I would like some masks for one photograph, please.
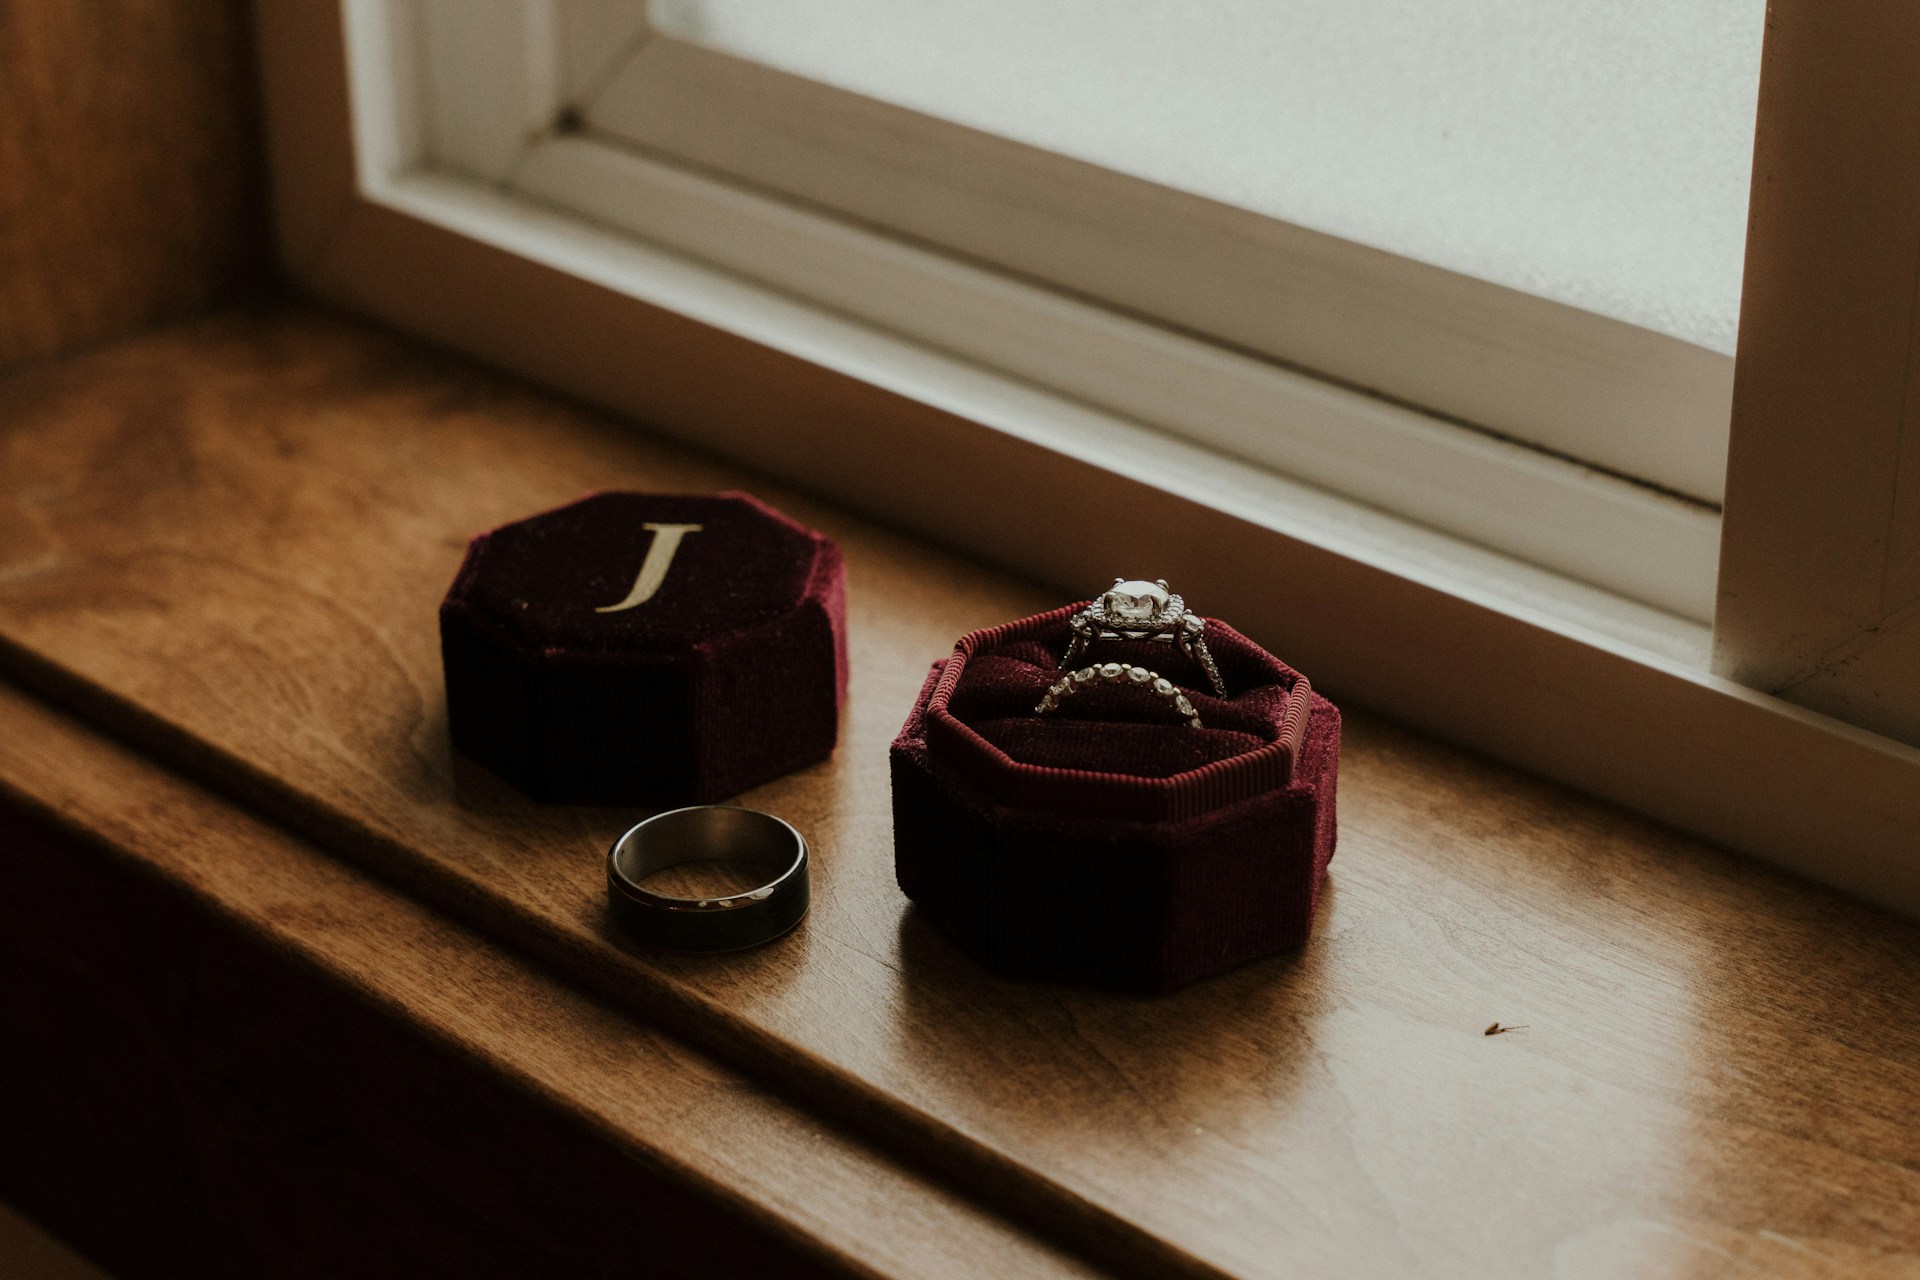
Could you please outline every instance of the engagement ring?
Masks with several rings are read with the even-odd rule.
[[[1205,619],[1188,611],[1181,596],[1170,591],[1165,580],[1146,581],[1115,578],[1113,586],[1070,620],[1073,637],[1059,667],[1068,669],[1087,652],[1095,641],[1122,639],[1173,644],[1203,670],[1217,696],[1225,698],[1228,692],[1204,639]]]

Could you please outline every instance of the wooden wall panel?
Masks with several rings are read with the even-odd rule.
[[[0,367],[45,357],[194,311],[262,283],[269,264],[250,26],[246,5],[234,0],[0,0]]]

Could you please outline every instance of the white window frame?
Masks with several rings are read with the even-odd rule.
[[[1715,667],[1724,675],[1847,720],[1920,744],[1920,75],[1920,20],[1913,10],[1777,2],[1770,8],[1763,107],[1757,144],[1735,408],[1739,430],[1730,448],[1728,513],[1715,627]]]
[[[290,273],[317,293],[633,416],[662,430],[1069,590],[1143,564],[1278,649],[1336,694],[1906,911],[1920,915],[1920,750],[1708,672],[1709,627],[1646,602],[1645,584],[1605,582],[1603,571],[1493,553],[1416,502],[1389,515],[1297,462],[1260,469],[1107,404],[805,297],[805,289],[689,251],[619,229],[635,205],[602,211],[600,223],[424,162],[422,121],[394,68],[419,65],[408,31],[379,0],[348,0],[352,24],[332,0],[276,0],[257,6],[281,242]],[[727,213],[852,271],[862,250],[905,291],[936,290],[1041,341],[1049,324],[1112,318],[1073,299],[1034,299],[1031,288],[647,157],[629,157],[647,166],[629,192],[646,216],[703,235],[702,220]],[[1092,327],[1122,362],[1159,359],[1142,395],[1183,361],[1253,395],[1289,397],[1296,418],[1367,413],[1399,450],[1423,447],[1423,429],[1475,437],[1408,410],[1168,332]],[[1565,494],[1595,486],[1597,509],[1621,500],[1619,490],[1688,507],[1532,449],[1478,437],[1525,484],[1521,454]],[[1743,554],[1733,535],[1767,504],[1736,466],[1720,555],[1732,566]],[[1741,378],[1747,378],[1749,342],[1792,309],[1759,313],[1751,296],[1742,321]],[[541,101],[542,86],[507,82],[491,98],[517,112]],[[1791,116],[1807,104],[1762,90],[1762,154],[1772,118]],[[1537,507],[1561,531],[1580,525],[1579,502],[1559,498]],[[1758,199],[1751,244],[1808,233],[1804,222],[1769,230]],[[1649,542],[1672,551],[1681,539],[1660,531]],[[1736,464],[1747,425],[1735,415]]]
[[[848,92],[675,38],[668,29],[644,36],[573,104],[564,72],[550,79],[591,140],[728,178],[910,239],[1210,341],[1652,484],[1711,506],[1721,501],[1733,364],[1730,354]],[[467,152],[450,136],[429,141],[436,161],[575,208],[574,160],[543,155],[554,139],[537,132],[505,155]],[[610,13],[644,14],[632,0],[561,0],[565,17],[606,29]],[[480,78],[435,67],[433,95],[467,116]],[[460,0],[423,0],[422,17],[469,18]],[[1248,423],[1241,434],[1212,440],[1240,453],[1262,424]],[[423,53],[429,64],[450,49],[430,29]],[[1138,402],[1123,394],[1111,397],[1122,413]]]
[[[383,148],[388,168],[361,177],[374,190],[428,171],[564,210],[1012,378],[1689,618],[1711,621],[1731,358],[1669,337],[979,133],[647,31],[644,6],[627,0],[408,0],[358,6],[362,59],[419,109]],[[595,47],[638,47],[605,77],[565,56],[571,28],[585,21]],[[588,96],[569,82],[607,80]],[[588,130],[556,132],[564,114]],[[370,112],[364,130],[393,128]]]

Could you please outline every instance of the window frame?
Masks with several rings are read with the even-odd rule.
[[[804,79],[658,31],[577,112],[587,136],[625,150],[713,174],[928,246],[1287,367],[1716,506],[1722,497],[1726,418],[1734,373],[1731,356],[1665,334]],[[530,173],[489,172],[482,160],[477,174],[565,201],[569,188],[543,189]],[[441,163],[464,164],[454,148],[436,147]],[[529,154],[554,141],[534,133]],[[593,8],[623,0],[567,0]],[[447,75],[434,93],[460,91]],[[428,14],[449,0],[418,0]]]
[[[651,33],[588,104],[624,90],[627,122],[699,123],[615,137],[595,131],[591,111],[571,107],[575,79],[600,80],[563,56],[571,19],[605,10],[609,0],[495,0],[485,9],[457,0],[365,4],[366,62],[384,59],[419,115],[361,176],[373,190],[430,170],[561,209],[1079,402],[1703,623],[1712,617],[1730,358],[1676,339],[1083,164]],[[1247,307],[1247,279],[1284,282],[1274,306]],[[633,38],[602,19],[594,43],[630,47]],[[835,184],[871,198],[827,204]],[[805,163],[768,165],[791,147]],[[584,129],[554,130],[563,111]],[[382,112],[367,112],[367,133],[381,129]]]
[[[1736,390],[1714,651],[1714,668],[1727,677],[1910,742],[1920,742],[1920,179],[1920,84],[1910,70],[1920,59],[1920,16],[1856,6],[1775,2],[1769,10]]]
[[[579,396],[1070,593],[1130,565],[1153,565],[1199,602],[1285,654],[1334,694],[1904,911],[1920,915],[1920,750],[1710,673],[1705,628],[1230,460],[808,305],[738,277],[472,185],[424,175],[383,188],[362,179],[393,158],[354,134],[347,29],[333,0],[280,0],[257,7],[282,253],[292,276],[317,294]],[[1782,322],[1748,304],[1741,330]],[[1762,133],[1771,111],[1763,79]]]

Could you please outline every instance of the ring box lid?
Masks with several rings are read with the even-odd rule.
[[[743,492],[703,495],[601,492],[475,537],[439,611],[449,730],[454,746],[539,800],[588,804],[681,805],[723,799],[827,757],[833,751],[847,686],[845,566],[835,542]]]
[[[446,600],[521,649],[550,660],[570,655],[666,654],[684,651],[792,612],[814,586],[822,559],[838,556],[830,542],[749,494],[734,491],[711,495],[595,493],[566,506],[499,527],[475,539]],[[619,609],[664,530],[679,529],[670,568],[642,607]]]

